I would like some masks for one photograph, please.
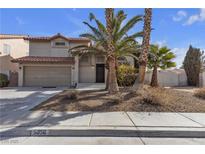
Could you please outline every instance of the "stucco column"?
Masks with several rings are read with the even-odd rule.
[[[74,73],[74,82],[78,84],[79,80],[79,57],[77,54],[75,57]]]
[[[205,87],[205,72],[203,72],[202,75],[202,84],[203,82],[202,87]]]
[[[23,65],[19,64],[18,67],[19,65],[18,70],[18,86],[21,87],[23,86],[23,74],[24,68],[23,70]]]

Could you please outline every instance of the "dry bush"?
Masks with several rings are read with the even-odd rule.
[[[122,94],[120,92],[117,94],[113,95],[109,95],[109,99],[112,100],[110,102],[114,104],[117,104],[122,103],[124,98]]]
[[[149,92],[150,86],[146,85],[145,84],[141,90],[141,88],[136,91],[131,91],[131,94],[134,94],[136,97],[143,96],[146,94],[147,94],[148,90]]]
[[[197,98],[205,99],[205,88],[201,88],[197,90],[196,90],[194,94],[194,96],[199,97]]]
[[[153,105],[160,105],[160,106],[164,104],[165,104],[165,95],[162,91],[162,89],[158,88],[150,88],[150,90],[146,90],[146,94],[144,91],[143,95],[141,104],[142,103]]]
[[[67,99],[74,100],[78,99],[79,92],[77,91],[72,91],[67,95]]]

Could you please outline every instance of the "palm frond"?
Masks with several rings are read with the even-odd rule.
[[[135,16],[127,22],[121,29],[118,34],[118,39],[120,39],[132,28],[133,28],[135,24],[141,21],[142,21],[142,16]]]
[[[94,20],[96,23],[100,32],[106,34],[107,32],[106,27],[101,23],[103,22],[101,22],[97,19],[93,13],[90,13],[89,17],[90,15],[90,21]]]
[[[103,38],[103,37],[99,30],[93,26],[92,26],[88,23],[86,22],[82,22],[89,27],[93,33],[95,35],[99,38]]]

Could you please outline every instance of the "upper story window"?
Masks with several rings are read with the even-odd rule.
[[[11,46],[7,44],[3,44],[3,54],[8,55],[10,54]]]
[[[66,46],[66,43],[64,42],[55,42],[55,46]]]

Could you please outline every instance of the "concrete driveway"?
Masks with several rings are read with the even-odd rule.
[[[37,88],[20,87],[16,88],[8,88],[0,89],[0,121],[2,126],[5,123],[14,125],[16,121],[15,119],[19,118],[23,115],[30,112],[29,110],[35,106],[39,104],[43,101],[44,101],[65,89],[66,88]]]

